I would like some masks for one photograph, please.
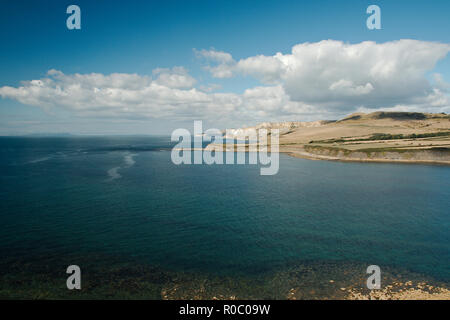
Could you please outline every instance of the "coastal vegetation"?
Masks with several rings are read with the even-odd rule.
[[[280,151],[298,157],[314,159],[360,161],[385,161],[396,162],[400,161],[437,163],[442,164],[450,164],[450,115],[443,113],[436,114],[412,112],[376,112],[368,114],[356,113],[337,121],[291,122],[283,122],[265,123],[252,127],[235,130],[239,133],[262,129],[280,129]]]

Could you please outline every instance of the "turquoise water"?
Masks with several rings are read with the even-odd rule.
[[[261,176],[258,165],[173,165],[170,159],[170,143],[167,137],[88,137],[82,138],[0,138],[0,255],[9,261],[32,258],[39,263],[40,256],[62,259],[69,256],[115,256],[119,259],[163,267],[172,270],[248,275],[304,261],[353,261],[370,264],[397,266],[444,280],[450,280],[450,168],[442,166],[386,164],[348,163],[303,160],[280,154],[280,172],[273,176]],[[2,275],[9,269],[3,265]]]

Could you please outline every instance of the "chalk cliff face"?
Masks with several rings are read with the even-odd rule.
[[[232,138],[249,136],[249,135],[257,133],[261,129],[268,129],[266,130],[275,129],[279,129],[281,135],[289,132],[298,128],[310,128],[319,127],[335,121],[331,121],[319,120],[321,121],[303,122],[298,121],[280,122],[264,122],[252,127],[241,128],[235,129],[228,129],[223,131],[225,138]]]
[[[295,156],[331,160],[364,161],[397,161],[436,162],[450,164],[450,116],[444,113],[436,114],[413,112],[388,112],[381,111],[368,114],[362,113],[354,113],[338,121],[288,122],[266,122],[250,127],[223,131],[224,137],[228,139],[236,139],[238,144],[252,143],[257,140],[258,131],[262,129],[278,129],[280,134],[279,139],[280,151],[288,153]]]

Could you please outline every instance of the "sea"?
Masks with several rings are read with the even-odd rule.
[[[352,163],[306,160],[280,154],[278,174],[270,176],[260,175],[260,165],[174,164],[171,160],[172,143],[169,136],[75,136],[71,137],[0,137],[0,298],[183,298],[200,297],[285,298],[292,286],[308,288],[306,298],[332,294],[334,281],[350,286],[364,286],[367,266],[377,265],[393,279],[424,279],[446,283],[450,282],[450,167],[435,165],[375,163]],[[81,293],[69,292],[66,287],[66,267],[77,264],[82,272],[83,289]]]

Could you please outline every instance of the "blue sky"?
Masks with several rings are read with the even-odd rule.
[[[247,69],[224,66],[234,68],[230,77],[216,77],[211,70],[220,61],[207,59],[201,50],[229,53],[233,58],[233,65],[244,59],[261,56],[273,57],[276,53],[290,54],[293,46],[307,42],[313,43],[331,39],[354,45],[367,40],[382,43],[404,39],[450,44],[450,2],[446,1],[263,1],[166,1],[101,1],[17,1],[2,1],[0,13],[0,36],[3,48],[0,52],[0,87],[20,88],[22,81],[48,78],[47,72],[52,69],[60,71],[65,75],[98,73],[106,76],[112,73],[135,74],[156,78],[160,72],[153,72],[158,68],[166,68],[169,75],[173,73],[194,78],[196,91],[209,86],[214,93],[227,95],[227,105],[237,99],[248,89],[264,87],[279,88],[293,102],[280,113],[270,110],[258,112],[259,103],[243,102],[238,111],[230,107],[228,121],[222,122],[210,115],[217,111],[211,109],[226,98],[219,96],[211,97],[213,106],[199,107],[196,98],[188,96],[186,101],[177,101],[176,105],[193,103],[185,109],[164,115],[154,107],[149,108],[152,114],[144,113],[145,105],[127,112],[107,111],[99,105],[69,105],[59,106],[56,99],[48,106],[41,106],[39,101],[46,101],[41,94],[25,103],[18,98],[18,92],[3,94],[0,100],[0,134],[14,134],[40,132],[103,133],[107,134],[136,133],[166,133],[197,118],[213,125],[234,125],[233,118],[244,119],[245,124],[263,120],[311,120],[315,118],[336,116],[362,108],[376,108],[377,99],[367,105],[348,96],[350,92],[378,90],[374,81],[362,80],[360,75],[335,81],[333,88],[345,89],[346,99],[336,98],[336,94],[305,99],[301,95],[292,99],[292,85],[285,79],[297,76],[292,74],[268,81],[266,76],[256,75]],[[440,93],[448,97],[444,88],[450,80],[450,58],[444,54],[437,56],[430,54],[429,58],[437,66],[426,70],[426,78],[432,83],[432,76],[437,73],[443,82]],[[390,101],[379,108],[397,107],[420,111],[425,98],[408,101],[388,93],[383,101]],[[76,3],[81,9],[82,30],[67,30],[66,25],[66,7]],[[366,26],[366,9],[371,3],[381,7],[382,30],[368,30]],[[443,104],[430,111],[446,111],[447,105]],[[351,109],[340,106],[343,102],[354,104]],[[185,95],[177,90],[166,95]],[[183,71],[172,71],[175,66],[184,67]],[[199,108],[190,115],[189,108]],[[415,45],[403,49],[414,51]],[[217,110],[223,110],[225,106],[218,105]],[[159,103],[159,98],[149,104]],[[189,92],[191,87],[181,88]],[[172,103],[167,109],[175,108]]]

